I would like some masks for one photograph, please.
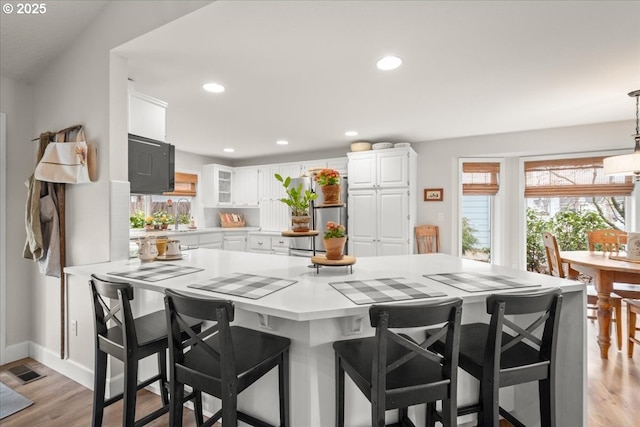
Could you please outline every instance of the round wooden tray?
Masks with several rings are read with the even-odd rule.
[[[312,263],[316,265],[331,266],[345,266],[352,265],[356,263],[356,258],[352,256],[345,255],[341,260],[329,260],[323,255],[316,255],[311,258]]]
[[[291,230],[287,230],[282,232],[282,236],[287,237],[298,237],[313,236],[317,236],[320,232],[316,230],[311,230],[304,232],[295,232]]]

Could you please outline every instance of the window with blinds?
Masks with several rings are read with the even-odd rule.
[[[500,163],[496,162],[465,162],[462,166],[462,185],[463,195],[496,195],[499,189],[499,181]]]
[[[196,196],[197,176],[196,174],[193,174],[177,172],[175,174],[175,182],[174,191],[170,192],[166,192],[162,194],[168,196],[172,195],[177,196]]]
[[[584,158],[546,160],[525,162],[524,166],[525,180],[525,197],[581,197],[604,196],[629,196],[634,188],[632,177],[616,176],[608,177],[604,175],[603,166],[603,157],[590,157]]]

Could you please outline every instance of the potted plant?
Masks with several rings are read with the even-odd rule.
[[[145,230],[153,230],[154,228],[154,218],[151,216],[147,216],[145,219],[145,224],[144,226]]]
[[[341,260],[343,257],[344,247],[346,242],[345,227],[342,225],[331,221],[327,222],[323,239],[323,243],[326,251],[326,258],[329,260]]]
[[[275,178],[282,184],[288,197],[279,199],[280,201],[290,207],[292,216],[292,231],[299,232],[309,231],[309,227],[311,220],[309,213],[309,203],[317,198],[317,194],[313,193],[310,189],[303,190],[303,184],[301,183],[296,187],[291,185],[291,178],[289,177],[283,178],[280,174],[275,174]]]
[[[324,198],[324,204],[340,204],[340,173],[333,169],[322,169],[315,175],[314,179],[317,184],[321,186]]]

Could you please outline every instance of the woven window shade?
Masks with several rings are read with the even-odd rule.
[[[499,188],[498,176],[500,171],[500,164],[495,162],[485,162],[481,163],[463,163],[463,175],[462,177],[463,195],[494,195],[498,192]]]
[[[186,173],[176,172],[175,175],[175,182],[174,191],[170,192],[163,193],[163,195],[186,196],[196,196],[197,176],[196,174],[190,174]]]
[[[603,157],[590,157],[588,158],[564,159],[525,162],[525,197],[556,197],[560,196],[577,197],[602,196],[629,196],[634,188],[632,177],[616,176],[605,177],[603,169]]]

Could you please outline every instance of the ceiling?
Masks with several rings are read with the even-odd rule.
[[[635,119],[634,102],[626,94],[640,88],[640,1],[605,2],[427,1],[218,1],[119,47],[115,51],[127,58],[135,90],[167,102],[167,140],[181,150],[234,161],[320,150],[347,149],[354,140],[412,142]],[[405,63],[395,71],[380,71],[374,66],[377,60],[388,53],[401,57]],[[202,84],[213,81],[226,86],[224,94],[204,93]],[[358,130],[358,137],[344,136],[346,130]],[[276,146],[277,139],[290,141],[288,146]],[[235,148],[234,153],[224,153],[223,148]]]
[[[53,1],[36,3],[44,4],[46,8],[42,14],[18,14],[17,2],[1,1],[2,5],[11,4],[11,14],[4,9],[0,14],[0,76],[26,82],[31,82],[40,74],[50,61],[59,54],[82,33],[101,11],[108,2],[104,1]]]

